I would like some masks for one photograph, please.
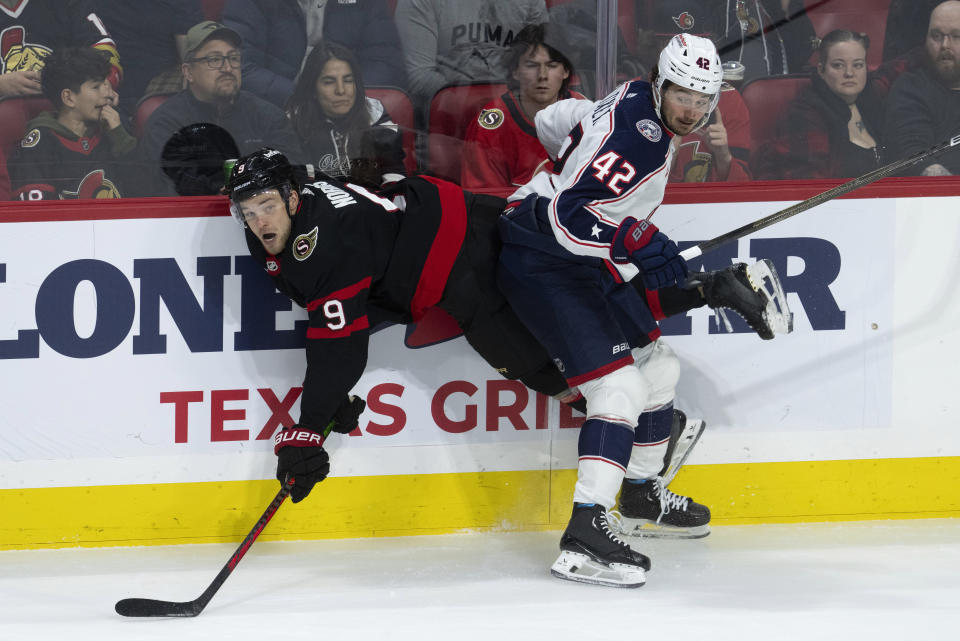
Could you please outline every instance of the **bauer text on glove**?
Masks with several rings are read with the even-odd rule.
[[[284,485],[290,477],[295,481],[291,487],[290,494],[292,501],[296,503],[304,499],[316,483],[326,478],[330,471],[329,456],[322,446],[324,439],[322,434],[306,428],[296,425],[279,431],[274,440],[275,444],[274,450],[278,458],[277,469],[277,479]]]
[[[628,217],[623,220],[616,233],[610,251],[612,260],[617,263],[633,263],[640,271],[646,289],[658,289],[675,284],[683,285],[688,272],[685,260],[679,254],[679,250],[676,244],[664,234],[651,222]]]

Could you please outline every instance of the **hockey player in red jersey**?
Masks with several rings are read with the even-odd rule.
[[[537,136],[533,120],[537,112],[560,99],[574,98],[583,99],[582,95],[568,88],[573,68],[568,58],[545,40],[547,25],[529,25],[518,33],[508,55],[508,92],[484,106],[467,130],[461,165],[461,184],[465,189],[506,197],[552,163]]]
[[[690,537],[708,534],[709,508],[668,490],[662,468],[675,416],[673,403],[680,370],[678,359],[661,339],[656,314],[643,290],[663,293],[706,285],[700,274],[691,274],[675,243],[648,220],[661,204],[677,142],[705,125],[718,102],[723,72],[713,42],[695,36],[676,35],[663,50],[651,82],[630,81],[585,111],[577,101],[563,101],[543,110],[535,120],[545,146],[559,156],[552,173],[540,173],[515,193],[499,225],[504,243],[497,280],[514,310],[554,358],[570,385],[586,397],[587,413],[578,444],[579,462],[572,517],[560,541],[561,552],[551,571],[560,578],[623,587],[642,586],[651,561],[625,543],[617,534],[651,522]],[[740,287],[765,301],[762,317],[767,337],[792,330],[792,320],[771,262],[734,267]],[[608,521],[608,510],[616,504],[618,491],[625,529]]]

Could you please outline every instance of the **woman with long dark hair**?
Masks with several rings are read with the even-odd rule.
[[[293,93],[287,104],[287,113],[296,132],[301,138],[306,158],[316,169],[330,176],[377,183],[391,182],[403,177],[403,155],[398,125],[393,122],[380,101],[366,96],[363,80],[355,57],[349,49],[328,41],[315,47],[307,58]],[[379,180],[371,180],[369,174],[370,167],[377,169]]]

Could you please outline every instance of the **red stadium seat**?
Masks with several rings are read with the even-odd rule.
[[[174,94],[159,94],[143,98],[138,102],[136,111],[134,117],[134,134],[138,139],[143,135],[147,121],[154,110],[162,104]]]
[[[222,15],[225,0],[201,0],[201,7],[204,18],[210,20],[219,21]]]
[[[822,38],[835,29],[845,29],[856,32],[866,33],[870,41],[867,57],[868,67],[872,70],[877,68],[882,62],[883,45],[890,0],[806,0],[808,14],[818,37]]]
[[[0,100],[0,200],[9,200],[11,195],[11,188],[7,164],[7,158],[23,138],[26,131],[27,122],[43,111],[53,109],[52,105],[46,98],[38,97],[19,98],[15,97]]]
[[[416,132],[414,118],[414,109],[411,99],[403,90],[391,87],[365,87],[368,96],[381,101],[394,122],[398,124],[402,133],[402,144],[406,155],[404,162],[408,175],[417,170],[417,161],[415,153]]]
[[[778,120],[786,111],[789,104],[799,93],[810,85],[810,78],[805,75],[782,75],[757,78],[745,85],[741,92],[750,114],[751,134],[751,145],[754,150],[759,149],[762,143],[772,138]]]
[[[435,94],[430,104],[428,124],[428,171],[437,176],[460,184],[460,159],[465,135],[470,123],[477,115],[484,105],[503,94],[507,89],[504,83],[447,86]]]

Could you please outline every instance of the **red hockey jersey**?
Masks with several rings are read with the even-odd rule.
[[[506,197],[528,181],[537,173],[552,166],[552,162],[537,137],[535,126],[527,117],[513,93],[508,91],[484,107],[469,127],[464,144],[461,166],[461,184],[463,188],[478,193],[486,193]],[[571,92],[561,98],[584,98],[580,93]]]
[[[706,142],[708,124],[694,133],[683,137],[680,143],[671,168],[669,182],[687,182],[748,181],[752,178],[748,167],[751,143],[749,111],[739,92],[729,85],[723,85],[717,109],[728,136],[728,146],[732,156],[729,172],[725,179],[718,177],[714,154]]]

